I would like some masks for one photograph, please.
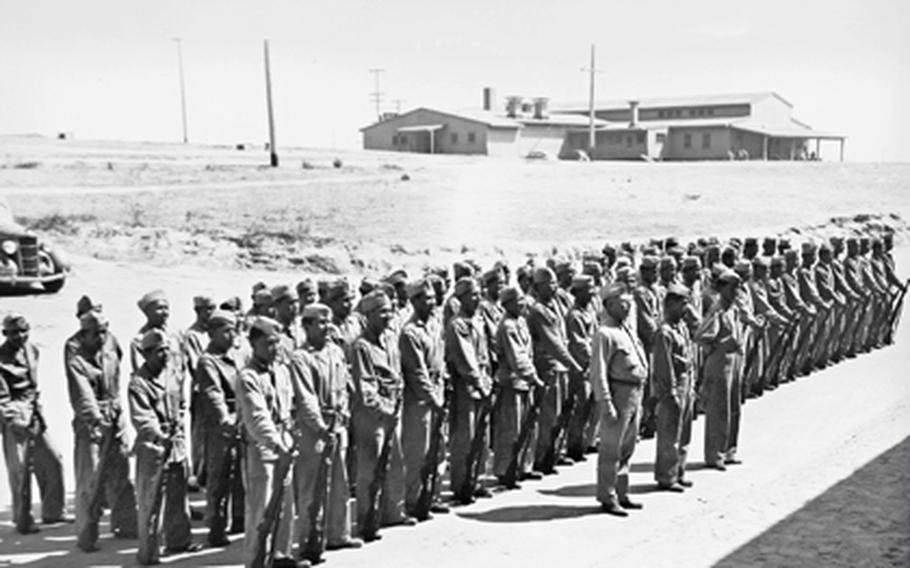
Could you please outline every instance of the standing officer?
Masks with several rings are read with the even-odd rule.
[[[741,281],[734,271],[726,269],[722,271],[716,280],[719,298],[712,311],[706,318],[696,335],[696,339],[705,348],[704,378],[706,426],[705,431],[705,462],[708,467],[724,471],[728,462],[734,462],[726,455],[730,445],[730,433],[733,428],[731,421],[741,400],[732,394],[738,358],[743,352],[742,331],[737,318],[736,296]]]
[[[689,293],[685,287],[674,283],[667,287],[663,306],[664,320],[656,338],[651,381],[653,395],[656,401],[656,416],[657,420],[656,441],[657,451],[654,474],[659,487],[664,490],[682,492],[685,487],[691,487],[693,483],[684,479],[693,414],[694,382],[693,370],[694,358],[689,329],[683,319]]]
[[[87,552],[97,550],[98,524],[102,511],[98,503],[103,494],[111,505],[111,527],[116,538],[137,538],[136,494],[129,473],[128,449],[126,445],[126,416],[122,411],[120,395],[120,366],[122,355],[119,345],[108,330],[108,322],[100,311],[91,310],[80,317],[80,329],[74,337],[75,348],[64,353],[65,367],[70,401],[74,412],[73,426],[75,439],[74,464],[76,479],[76,530],[78,535],[77,546]]]
[[[206,503],[206,519],[209,530],[208,542],[212,547],[225,546],[230,543],[226,535],[228,516],[230,511],[232,525],[230,533],[239,533],[244,531],[244,495],[241,470],[241,445],[236,398],[238,376],[244,365],[238,359],[238,353],[233,348],[236,338],[238,321],[234,313],[218,310],[213,312],[207,322],[209,341],[196,367],[195,382],[199,390],[200,418],[203,424],[207,478]]]
[[[489,421],[478,425],[478,415],[483,411],[482,406],[491,404],[492,382],[489,372],[489,362],[488,345],[481,324],[475,317],[480,301],[480,291],[475,279],[471,277],[462,277],[455,283],[454,294],[460,306],[459,313],[448,322],[445,332],[445,361],[451,378],[453,392],[451,426],[451,486],[457,500],[465,504],[473,502],[476,497],[491,497],[490,492],[482,485],[481,480],[487,459],[489,445],[488,441]],[[479,453],[472,462],[468,463],[471,448],[475,439],[481,440]],[[469,468],[476,468],[480,471],[473,484],[469,483],[472,474]]]
[[[362,335],[355,341],[352,352],[352,372],[354,389],[353,418],[356,441],[357,478],[356,482],[357,524],[362,532],[371,506],[370,489],[377,475],[382,475],[377,466],[383,447],[390,444],[384,482],[379,488],[379,525],[415,525],[417,520],[404,514],[405,474],[401,444],[399,413],[403,384],[400,372],[400,359],[396,335],[389,331],[394,316],[391,300],[383,290],[377,289],[365,296],[361,305],[366,318],[366,325]]]
[[[629,500],[629,463],[634,452],[640,422],[643,387],[649,376],[648,358],[640,341],[627,324],[633,298],[624,286],[614,284],[603,291],[606,314],[604,325],[597,331],[592,342],[592,357],[589,370],[593,390],[597,401],[600,420],[597,477],[597,497],[603,511],[609,514],[625,517],[628,509],[642,509],[642,504]]]
[[[332,311],[325,304],[315,303],[304,307],[301,318],[306,337],[306,347],[295,354],[291,369],[298,395],[297,415],[300,426],[299,454],[295,463],[295,477],[297,481],[298,541],[300,551],[304,554],[316,553],[317,557],[306,557],[311,561],[318,561],[318,551],[309,551],[307,543],[312,530],[313,514],[311,510],[316,499],[323,499],[314,492],[319,482],[327,485],[327,494],[321,514],[314,515],[318,522],[325,517],[326,532],[324,536],[327,549],[360,548],[362,541],[351,537],[351,522],[348,505],[349,488],[344,459],[347,451],[347,429],[350,413],[348,388],[350,377],[342,348],[328,340]],[[330,459],[331,464],[325,480],[317,479],[323,453],[328,442],[333,443]]]
[[[438,469],[443,469],[445,446],[442,429],[434,431],[437,417],[444,412],[444,343],[435,318],[436,307],[434,290],[426,278],[408,284],[407,291],[412,307],[412,316],[405,324],[399,339],[404,387],[402,439],[406,478],[405,508],[409,515],[419,518],[418,501],[424,480],[422,476],[425,464],[430,460],[436,460]],[[441,483],[437,483],[431,511],[447,512],[448,508],[437,501]],[[440,455],[434,456],[429,455],[434,437],[438,440],[437,448]]]
[[[138,491],[138,530],[139,544],[137,559],[143,565],[159,563],[158,534],[162,527],[148,525],[150,514],[157,499],[154,493],[156,475],[164,475],[163,523],[166,552],[173,553],[196,549],[191,543],[191,532],[187,486],[188,469],[185,432],[186,396],[182,374],[183,369],[171,359],[172,347],[166,334],[160,329],[151,329],[144,334],[139,345],[142,363],[131,379],[128,390],[131,419],[136,433],[134,450],[136,455],[136,483]]]
[[[68,521],[64,514],[65,496],[62,467],[62,457],[47,432],[38,402],[37,369],[39,354],[37,347],[28,341],[30,326],[24,316],[12,313],[3,319],[3,333],[5,340],[0,346],[0,429],[3,439],[3,451],[8,470],[9,487],[13,498],[13,522],[21,534],[39,532],[31,516],[29,504],[22,503],[21,490],[27,468],[24,458],[29,440],[33,441],[33,468],[40,490],[42,506],[42,518],[44,523]],[[19,512],[29,510],[28,518],[19,518]]]

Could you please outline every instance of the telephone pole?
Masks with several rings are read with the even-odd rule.
[[[370,95],[371,100],[375,103],[375,105],[377,120],[381,120],[381,103],[384,97],[384,93],[381,92],[380,87],[380,75],[386,71],[384,69],[376,68],[372,68],[368,70],[374,77],[375,90]]]
[[[182,126],[183,142],[184,144],[188,143],[187,112],[186,107],[185,85],[182,52],[182,47],[181,38],[171,38],[176,43],[177,47],[179,78],[181,105]]]
[[[596,139],[594,121],[595,123],[595,74],[602,72],[595,67],[595,45],[592,43],[590,54],[590,67],[585,68],[581,68],[582,72],[589,72],[589,136],[588,149],[589,157],[593,160],[593,153],[596,146]]]
[[[270,69],[269,44],[268,40],[264,40],[264,57],[265,71],[267,106],[269,134],[269,140],[270,162],[271,167],[277,167],[279,163],[276,146],[272,97]]]
[[[394,99],[391,101],[395,104],[396,108],[396,113],[399,114],[401,113],[402,103],[406,102],[406,100],[404,99]]]

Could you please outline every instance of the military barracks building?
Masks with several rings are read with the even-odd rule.
[[[812,159],[819,156],[821,141],[837,141],[842,161],[845,136],[815,130],[792,116],[793,105],[775,92],[644,99],[633,101],[595,102],[595,146],[589,157],[598,160],[716,160],[739,159],[784,160]],[[547,98],[507,97],[504,113],[494,111],[492,90],[484,89],[484,109],[477,111],[446,112],[423,107],[401,114],[386,114],[380,121],[362,129],[365,149],[426,153],[477,154],[500,156],[525,156],[539,150],[565,159],[576,159],[581,151],[589,152],[589,104],[569,104],[551,107]]]

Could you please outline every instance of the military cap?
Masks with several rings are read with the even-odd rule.
[[[390,283],[395,286],[400,285],[406,285],[408,278],[408,273],[403,269],[398,269],[389,274],[385,279],[385,281]]]
[[[626,281],[631,281],[635,279],[635,275],[634,270],[632,266],[624,266],[616,270],[616,279]]]
[[[870,238],[867,236],[862,236],[859,238],[859,242],[861,246],[868,246],[870,243]]]
[[[818,248],[818,252],[820,253],[824,252],[827,253],[831,253],[832,251],[832,246],[827,243],[823,241],[819,244]]]
[[[376,280],[368,277],[364,277],[361,281],[359,288],[360,293],[364,296],[368,294],[377,288],[379,284]]]
[[[721,256],[728,256],[732,255],[735,256],[738,254],[738,250],[732,246],[725,246],[721,252]]]
[[[653,255],[646,255],[641,259],[640,266],[640,270],[651,269],[656,269],[659,263],[659,259]]]
[[[631,242],[629,241],[623,241],[620,246],[621,250],[622,250],[628,253],[634,253],[634,248]]]
[[[550,268],[546,267],[539,267],[534,270],[533,274],[532,279],[534,283],[544,283],[556,281],[556,277],[554,273]]]
[[[661,270],[671,267],[676,268],[677,266],[675,258],[672,256],[665,256],[660,259],[659,265]]]
[[[277,303],[283,301],[295,301],[299,299],[296,291],[287,285],[277,285],[272,288],[271,292],[272,302]]]
[[[613,299],[624,298],[628,300],[632,300],[632,296],[627,287],[620,283],[614,283],[610,285],[603,287],[600,294],[603,301],[606,302]]]
[[[505,287],[500,292],[499,299],[502,304],[505,304],[509,302],[516,301],[523,295],[519,289],[515,287]]]
[[[602,251],[604,255],[615,255],[616,253],[616,249],[612,244],[608,243],[607,243],[603,246]]]
[[[424,294],[429,297],[434,296],[434,290],[428,278],[423,278],[409,283],[406,288],[408,298],[413,298],[419,296],[420,294]]]
[[[76,308],[76,317],[79,318],[86,313],[90,311],[100,311],[102,308],[102,304],[93,302],[89,296],[84,295],[77,301]]]
[[[163,290],[157,289],[147,293],[138,300],[137,304],[140,309],[144,312],[153,306],[159,303],[167,303],[167,299]]]
[[[705,254],[707,255],[711,254],[715,255],[719,255],[720,253],[720,249],[719,245],[715,244],[709,244],[705,249]]]
[[[708,239],[704,237],[699,237],[696,241],[696,245],[703,248],[709,245],[710,244]]]
[[[856,247],[859,243],[858,239],[855,237],[851,236],[846,239],[846,243],[848,247]]]
[[[680,246],[675,246],[673,247],[669,247],[666,251],[669,255],[675,258],[685,256],[687,253],[687,249]]]
[[[438,276],[444,279],[448,278],[449,274],[449,269],[445,266],[439,266],[435,267],[429,268],[429,272]]]
[[[474,271],[473,266],[467,261],[456,261],[453,265],[453,276],[456,280],[462,277],[467,276],[473,275]]]
[[[672,236],[664,239],[664,248],[667,249],[673,248],[679,246],[679,242],[678,237]]]
[[[802,255],[808,255],[815,254],[816,250],[815,244],[810,241],[807,241],[802,243],[801,247]]]
[[[783,267],[785,263],[785,258],[779,255],[774,255],[776,256],[771,257],[770,264],[771,267]]]
[[[556,263],[554,267],[554,272],[558,275],[565,274],[574,271],[574,266],[570,261],[564,260]]]
[[[689,289],[682,285],[677,283],[671,283],[666,290],[666,297],[675,297],[684,299],[688,299],[690,297],[690,293]]]
[[[597,262],[593,261],[588,261],[583,263],[582,268],[582,273],[595,277],[599,277],[603,275],[603,268],[601,264]]]
[[[777,245],[777,239],[774,237],[765,237],[763,240],[763,246],[772,246],[776,247]]]
[[[785,237],[780,237],[777,242],[778,246],[779,249],[783,249],[785,250],[790,248],[790,239]]]
[[[737,237],[731,237],[728,242],[728,244],[732,247],[737,249],[741,249],[743,244],[742,240]]]
[[[330,283],[326,292],[326,299],[331,301],[344,298],[353,299],[354,293],[352,286],[346,279],[339,279]]]
[[[157,348],[168,345],[168,339],[166,335],[161,329],[153,328],[146,332],[142,337],[140,341],[140,350],[143,352],[148,352]]]
[[[30,326],[24,315],[15,313],[4,316],[3,323],[3,331],[29,331]]]
[[[252,287],[251,292],[251,296],[253,295],[260,290],[268,289],[268,285],[264,282],[260,281],[255,283]]]
[[[193,299],[193,305],[194,309],[214,309],[216,306],[213,298],[209,296],[195,296]]]
[[[256,316],[251,323],[251,331],[255,330],[269,337],[281,335],[282,325],[277,321],[269,317],[263,316]]]
[[[893,246],[894,234],[889,232],[890,233],[887,233],[883,234],[882,238],[885,245],[889,247]]]
[[[237,322],[237,318],[234,312],[220,309],[216,309],[209,318],[208,323],[208,329],[211,330],[217,329],[223,327],[236,327]]]
[[[796,250],[792,249],[787,249],[784,254],[784,258],[787,260],[797,260],[799,259],[799,255]]]
[[[479,292],[477,281],[472,277],[468,276],[464,276],[457,280],[454,287],[454,296],[459,298],[470,293]]]
[[[570,288],[573,292],[595,286],[594,285],[594,279],[589,275],[583,275],[574,276],[571,283]]]
[[[831,236],[829,239],[829,243],[833,246],[842,246],[844,243],[844,238],[841,236]]]
[[[516,270],[516,277],[520,279],[521,278],[532,278],[533,267],[526,265],[520,265]]]
[[[273,303],[272,296],[268,289],[261,289],[256,291],[253,295],[252,300],[255,307],[269,306]]]
[[[883,246],[883,242],[881,238],[877,237],[876,237],[872,239],[872,247],[875,248],[882,248]]]
[[[753,268],[758,267],[762,267],[766,268],[770,266],[770,262],[768,258],[760,255],[753,258],[752,261]]]
[[[485,285],[493,282],[500,281],[505,277],[499,268],[493,268],[483,273],[482,280]]]
[[[318,294],[318,286],[312,279],[308,278],[297,283],[295,289],[298,298],[302,297],[307,295]]]
[[[108,325],[108,321],[101,311],[90,310],[80,316],[79,320],[80,324],[80,329],[84,331],[95,330],[100,330],[107,329]]]
[[[753,237],[746,237],[744,240],[744,245],[751,246],[757,246],[758,243],[757,238]]]
[[[238,312],[242,310],[242,300],[238,297],[234,296],[229,298],[225,300],[220,304],[219,309],[231,311]]]
[[[752,264],[747,260],[740,260],[735,263],[733,270],[739,275],[743,277],[751,272],[752,268]]]
[[[619,256],[615,262],[615,266],[616,270],[618,270],[624,267],[628,267],[632,266],[632,259],[627,256]]]
[[[690,270],[694,269],[697,270],[701,268],[701,263],[700,259],[696,256],[687,256],[682,259],[681,270]]]
[[[653,246],[649,246],[642,249],[642,254],[645,256],[653,256],[657,257],[661,254],[661,250]]]
[[[728,268],[722,268],[716,278],[717,282],[725,284],[730,283],[741,283],[742,281],[741,277],[737,273],[732,270]]]
[[[301,314],[301,321],[307,321],[316,320],[317,318],[324,317],[331,320],[332,316],[332,310],[324,304],[317,302],[315,302],[304,307]]]

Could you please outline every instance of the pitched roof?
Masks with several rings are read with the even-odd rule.
[[[405,117],[419,111],[424,111],[438,115],[452,117],[475,122],[494,128],[518,129],[525,125],[583,126],[588,124],[588,117],[572,114],[551,114],[547,119],[539,119],[520,117],[514,119],[489,111],[473,109],[450,111],[424,107],[420,107],[393,117],[391,117],[364,127],[359,130],[363,131],[379,124],[386,123]],[[595,125],[607,124],[603,120],[595,119]],[[437,123],[438,119],[431,122]]]
[[[637,100],[640,108],[688,107],[696,106],[744,104],[752,104],[770,97],[775,97],[788,106],[793,107],[791,103],[775,92],[770,91],[729,94],[708,94],[685,96],[657,97],[647,97],[632,99],[595,100],[595,110],[623,110],[629,108],[629,100]],[[567,103],[550,105],[552,110],[561,112],[587,110],[589,106],[589,102],[571,102]]]

